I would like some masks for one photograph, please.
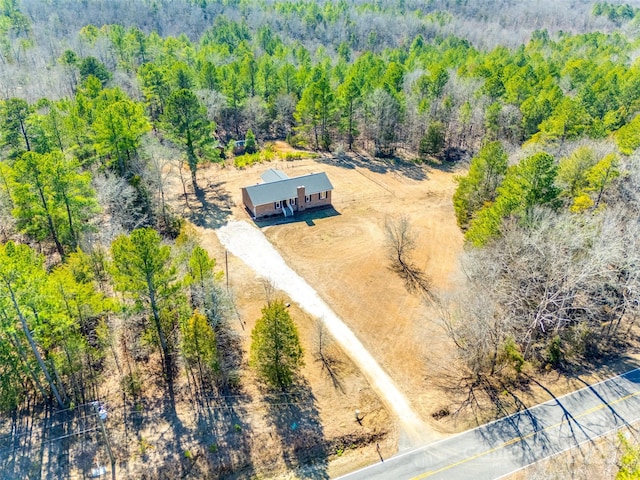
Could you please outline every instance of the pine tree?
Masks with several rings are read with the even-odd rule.
[[[173,382],[174,378],[174,357],[176,349],[175,335],[177,320],[173,305],[180,302],[180,285],[177,280],[176,269],[171,260],[171,247],[162,244],[162,239],[156,231],[150,228],[141,228],[133,231],[130,236],[123,235],[115,239],[111,247],[113,262],[113,274],[116,289],[126,293],[148,314],[153,326],[152,331],[160,346],[163,367],[168,386],[170,399],[174,400]]]
[[[498,194],[494,202],[483,207],[471,222],[465,238],[476,246],[481,246],[485,244],[492,238],[499,235],[503,219],[512,214],[525,221],[531,219],[534,208],[540,206],[555,207],[560,190],[554,185],[558,168],[553,157],[545,152],[540,152],[524,159],[520,164],[509,168],[502,183],[498,188]]]
[[[27,246],[9,242],[4,245],[0,245],[0,313],[4,319],[5,331],[10,333],[17,349],[22,349],[20,336],[25,337],[37,366],[31,369],[32,380],[44,398],[49,397],[41,380],[43,374],[46,381],[59,406],[64,408],[66,397],[61,384],[56,381],[50,365],[35,337],[34,332],[42,329],[40,310],[42,305],[41,296],[45,279],[45,271],[43,265],[43,258],[37,255]],[[25,351],[21,350],[25,364],[30,364]]]
[[[206,148],[212,144],[214,139],[213,134],[216,125],[207,119],[206,109],[201,104],[193,92],[187,89],[182,89],[172,93],[167,102],[164,115],[165,127],[171,138],[175,141],[184,149],[191,174],[193,186],[197,189],[196,173],[198,164],[204,156],[214,160],[216,150],[210,151]]]
[[[58,150],[43,155],[33,152],[27,152],[15,161],[12,171],[13,182],[11,194],[15,207],[12,213],[18,221],[18,228],[25,233],[39,240],[47,239],[53,241],[60,255],[64,256],[68,246],[75,250],[80,239],[81,234],[89,228],[88,220],[98,211],[95,193],[90,184],[91,180],[90,172],[81,172],[78,160],[65,155]]]
[[[490,142],[485,145],[471,161],[469,171],[467,175],[458,179],[458,186],[453,197],[455,211],[458,224],[462,229],[466,229],[469,223],[474,216],[483,206],[494,201],[496,196],[496,191],[502,180],[507,169],[508,155],[500,142]]]
[[[303,364],[303,353],[296,327],[284,304],[280,299],[265,306],[262,310],[262,316],[257,322],[251,334],[252,341],[250,355],[250,364],[256,371],[259,377],[270,386],[285,389],[295,382],[299,367]]]
[[[216,336],[214,329],[209,323],[205,315],[195,311],[193,315],[182,324],[182,348],[183,354],[189,366],[197,368],[200,384],[201,386],[210,382],[215,374],[218,370],[218,362]]]
[[[245,141],[244,149],[245,147],[245,152],[251,154],[256,152],[257,148],[255,136],[252,130],[250,129],[246,132]]]

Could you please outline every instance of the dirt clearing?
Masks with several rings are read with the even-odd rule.
[[[537,378],[544,388],[533,384],[524,391],[501,397],[499,406],[482,397],[480,411],[464,411],[458,416],[451,415],[469,394],[452,357],[454,347],[438,323],[438,313],[424,303],[419,295],[408,292],[402,280],[390,270],[385,244],[384,224],[387,219],[406,216],[418,241],[412,259],[431,279],[436,290],[442,294],[454,290],[465,281],[458,261],[463,250],[463,237],[456,224],[452,202],[456,172],[403,163],[394,163],[351,155],[268,163],[241,170],[211,166],[198,172],[203,192],[197,197],[190,194],[189,207],[185,206],[179,181],[175,179],[172,203],[179,212],[198,226],[202,242],[218,261],[218,268],[228,271],[231,290],[235,293],[238,315],[236,329],[243,339],[244,350],[248,353],[251,331],[266,299],[264,286],[254,271],[231,252],[225,267],[225,250],[214,230],[236,221],[252,222],[242,203],[240,188],[260,181],[260,175],[268,168],[282,169],[290,178],[314,172],[326,172],[333,185],[333,208],[298,215],[292,219],[276,218],[257,225],[289,266],[348,327],[406,398],[412,410],[431,431],[444,435],[470,427],[514,410],[524,402],[529,406],[549,399],[549,392],[560,395],[608,375],[610,371],[604,369],[596,374],[569,378],[550,372]],[[347,472],[395,453],[403,445],[394,422],[358,370],[336,346],[336,354],[342,362],[339,385],[332,382],[314,356],[318,331],[314,318],[292,303],[291,313],[298,326],[305,351],[305,366],[302,373],[316,400],[322,434],[330,447],[327,471],[331,476]],[[243,385],[255,390],[255,380],[248,369],[243,374]],[[353,420],[356,408],[365,413],[364,430]],[[271,434],[265,424],[259,438],[262,443]],[[256,453],[255,461],[278,462]],[[281,290],[278,295],[287,300],[293,299]],[[289,279],[282,288],[297,281]],[[286,460],[281,469],[288,470]]]
[[[242,205],[240,187],[258,182],[266,168],[279,168],[292,177],[320,171],[326,172],[334,186],[333,197],[334,210],[322,210],[295,217],[293,222],[281,223],[284,219],[276,219],[259,225],[290,267],[305,280],[345,323],[408,399],[411,406],[423,421],[440,428],[430,415],[442,406],[442,394],[425,380],[434,363],[445,362],[450,345],[439,326],[433,324],[433,315],[418,296],[408,293],[402,280],[390,271],[385,249],[384,223],[386,219],[404,215],[409,219],[418,244],[412,260],[430,276],[438,290],[452,289],[461,280],[457,261],[464,241],[455,221],[451,197],[455,188],[454,173],[411,164],[395,164],[354,156],[350,157],[331,157],[256,165],[245,170],[211,167],[201,172],[202,184],[207,185],[205,211],[219,205],[218,211],[227,210],[225,217],[197,215],[194,220],[203,227],[203,237],[213,236],[213,229],[233,220],[252,221]],[[252,315],[258,314],[265,297],[258,295]],[[216,257],[220,260],[225,251],[219,247]]]
[[[246,223],[237,221],[229,223],[216,231],[222,243],[231,253],[240,258],[264,278],[272,282],[275,287],[287,293],[289,297],[305,310],[316,318],[321,320],[345,352],[350,357],[365,376],[379,396],[397,417],[402,427],[402,431],[418,444],[435,437],[434,432],[430,431],[413,411],[405,397],[346,325],[302,278],[289,268],[278,253],[258,229]]]

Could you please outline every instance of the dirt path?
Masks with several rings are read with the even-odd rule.
[[[261,276],[271,281],[275,287],[285,292],[306,311],[313,316],[322,320],[337,342],[367,378],[372,387],[392,412],[397,416],[402,430],[410,444],[428,441],[440,437],[437,433],[423,422],[413,410],[405,396],[348,327],[319,296],[312,287],[286,264],[282,257],[259,230],[242,221],[233,221],[216,231],[221,243],[234,255],[241,259]]]

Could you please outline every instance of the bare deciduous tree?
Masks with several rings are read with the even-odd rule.
[[[315,361],[321,363],[322,369],[329,377],[335,387],[344,393],[344,388],[339,377],[338,369],[341,363],[332,352],[335,347],[333,339],[324,324],[322,320],[316,320],[315,326],[314,353]]]
[[[525,227],[515,222],[505,225],[502,237],[483,249],[469,250],[463,262],[468,278],[467,290],[451,303],[455,306],[443,315],[445,329],[458,347],[460,357],[475,374],[494,373],[501,362],[514,359],[513,352],[538,365],[550,364],[555,366],[583,358],[589,358],[614,346],[625,329],[620,326],[630,324],[637,315],[640,286],[640,280],[635,266],[639,260],[637,240],[639,231],[637,223],[628,221],[626,209],[617,208],[601,214],[578,216],[568,213],[554,214],[547,210],[535,212],[533,223]],[[507,351],[511,341],[515,350]]]
[[[409,219],[405,215],[395,219],[387,218],[385,222],[385,246],[388,252],[388,256],[390,263],[390,269],[396,273],[404,280],[406,288],[411,292],[416,292],[424,295],[427,300],[434,301],[433,297],[431,281],[427,275],[417,266],[411,261],[411,255],[417,246],[415,237],[413,233]]]
[[[136,190],[125,179],[106,173],[95,175],[92,182],[97,194],[98,202],[103,209],[98,236],[101,243],[107,245],[120,233],[135,229],[149,223],[149,217],[140,204]]]
[[[270,280],[266,278],[262,278],[261,282],[265,293],[265,298],[267,306],[270,306],[275,297],[276,289],[275,284]]]

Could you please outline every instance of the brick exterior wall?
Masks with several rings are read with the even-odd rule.
[[[246,190],[246,188],[241,188],[242,194],[243,202],[245,206],[250,212],[253,216],[255,216],[254,209],[254,205],[253,205],[249,196]]]
[[[320,199],[320,193],[312,194],[309,203],[305,202],[306,193],[303,187],[297,187],[297,194],[296,203],[293,207],[294,211],[303,211],[308,209],[322,207],[331,205],[332,191],[326,191],[326,198]],[[254,206],[245,188],[242,188],[242,195],[244,204],[252,216],[257,219],[262,217],[276,215],[283,215],[282,202],[286,200],[288,205],[290,199],[283,199],[279,208],[275,208],[275,203]]]
[[[275,208],[274,203],[269,203],[271,204],[261,205],[257,206],[255,210],[256,213],[255,218],[260,218],[265,216],[278,215],[283,215],[282,208]]]

